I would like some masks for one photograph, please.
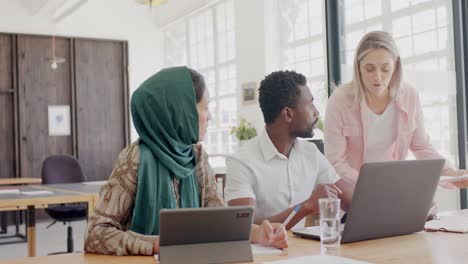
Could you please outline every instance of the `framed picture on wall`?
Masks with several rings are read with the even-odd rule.
[[[244,83],[241,85],[242,93],[242,104],[251,104],[256,102],[256,94],[257,86],[256,82],[246,82],[248,83]]]
[[[49,132],[49,136],[67,136],[71,135],[70,112],[70,105],[48,105],[48,118]]]

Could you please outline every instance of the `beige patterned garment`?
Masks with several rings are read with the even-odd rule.
[[[139,234],[129,230],[136,196],[139,159],[139,147],[137,141],[123,149],[113,167],[113,171],[107,182],[100,190],[100,199],[95,208],[93,214],[89,216],[84,248],[86,252],[119,255],[153,255],[153,243],[158,236],[148,236]],[[208,156],[203,150],[201,144],[196,144],[194,147],[197,161],[196,170],[198,181],[202,207],[219,207],[226,206],[221,194],[219,193],[213,171],[208,163]],[[176,201],[179,202],[178,186],[178,182],[174,181],[174,190],[176,194]]]

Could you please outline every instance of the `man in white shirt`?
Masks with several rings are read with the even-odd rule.
[[[301,208],[285,228],[289,229],[294,226],[307,215],[319,213],[318,199],[328,197],[341,197],[343,206],[349,204],[352,185],[338,176],[333,167],[313,143],[299,139],[313,137],[313,131],[318,121],[319,113],[313,102],[313,97],[306,83],[306,78],[301,74],[291,71],[277,71],[267,76],[261,83],[259,90],[259,101],[266,125],[264,131],[260,132],[258,136],[250,140],[234,155],[226,160],[227,169],[225,197],[230,206],[239,205],[255,205],[255,223],[261,223],[264,219],[273,222],[283,222],[288,216],[296,205],[302,204]]]

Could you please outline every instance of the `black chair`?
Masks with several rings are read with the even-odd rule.
[[[322,154],[324,154],[324,144],[323,140],[319,139],[311,139],[307,141],[314,143]]]
[[[224,192],[226,184],[226,173],[221,173],[219,174],[215,174],[215,177],[217,184],[220,180],[222,183],[222,191],[223,199],[225,194]]]
[[[51,184],[70,183],[83,182],[85,179],[85,175],[78,161],[74,157],[65,155],[53,155],[55,156],[50,156],[42,163],[42,184]],[[48,228],[58,222],[68,223],[67,234],[67,249],[66,253],[70,253],[73,252],[73,239],[71,222],[87,219],[87,203],[79,203],[77,204],[70,204],[52,205],[45,209],[45,212],[55,221],[46,227]]]
[[[319,139],[312,139],[307,141],[314,143],[322,154],[324,154],[324,144],[323,140]],[[345,213],[342,218],[341,217],[340,223],[346,223],[347,215],[347,213]]]

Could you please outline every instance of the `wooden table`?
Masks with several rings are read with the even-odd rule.
[[[373,240],[342,245],[340,251],[337,255],[354,259],[377,263],[467,263],[468,257],[468,235],[460,234],[437,232],[433,233],[425,232],[420,232],[415,234],[403,236]],[[110,256],[94,254],[80,253],[68,254],[0,261],[0,264],[21,264],[25,263],[46,264],[64,263],[71,264],[107,264],[111,263],[115,264],[126,263],[158,263],[153,256]],[[317,241],[299,238],[291,235],[289,241],[290,247],[281,254],[254,256],[254,263],[262,263],[266,261],[281,260],[297,257],[320,254],[320,243]]]
[[[28,256],[35,256],[36,247],[35,224],[35,208],[44,208],[51,204],[74,203],[84,202],[88,203],[88,214],[94,210],[94,199],[93,195],[59,190],[54,190],[52,194],[44,194],[31,196],[27,196],[22,194],[0,194],[0,211],[8,211],[23,210],[27,209],[27,229],[28,251]],[[45,190],[38,186],[18,186],[19,191]]]
[[[76,183],[54,184],[46,184],[38,185],[37,187],[45,190],[66,192],[78,194],[91,196],[92,198],[88,203],[88,207],[94,209],[95,206],[99,199],[99,193],[101,186],[108,181],[97,181],[95,182],[82,182]],[[92,214],[92,210],[88,212]]]
[[[41,178],[1,178],[0,181],[0,186],[7,185],[20,185],[37,184],[41,184],[42,180]]]
[[[18,185],[41,184],[42,180],[41,178],[36,178],[26,177],[24,178],[1,178],[0,181],[0,186]],[[16,234],[12,236],[6,236],[7,237],[20,237],[22,240],[16,242],[21,242],[25,241],[25,237],[23,234],[19,233],[19,219],[22,219],[22,214],[20,213],[19,215],[15,213],[15,220]],[[0,215],[1,220],[0,229],[1,229],[0,233],[8,233],[7,228],[8,228],[7,224],[7,212],[1,212]],[[8,242],[6,243],[10,243],[12,242]],[[5,238],[5,236],[4,237],[1,238]]]
[[[426,232],[422,231],[414,234],[402,236],[371,240],[342,245],[337,255],[344,257],[376,263],[468,263],[468,234],[462,234],[439,232]],[[153,256],[111,256],[95,254],[81,253],[68,254],[18,259],[14,260],[0,261],[0,264],[21,264],[25,263],[48,264],[62,263],[73,264],[107,264],[111,263],[115,264],[126,263],[159,263]],[[320,254],[320,244],[318,241],[300,238],[289,233],[289,248],[280,254],[254,256],[254,263],[262,263],[267,261],[282,260],[297,257]],[[468,210],[458,211],[451,214],[468,216]]]

